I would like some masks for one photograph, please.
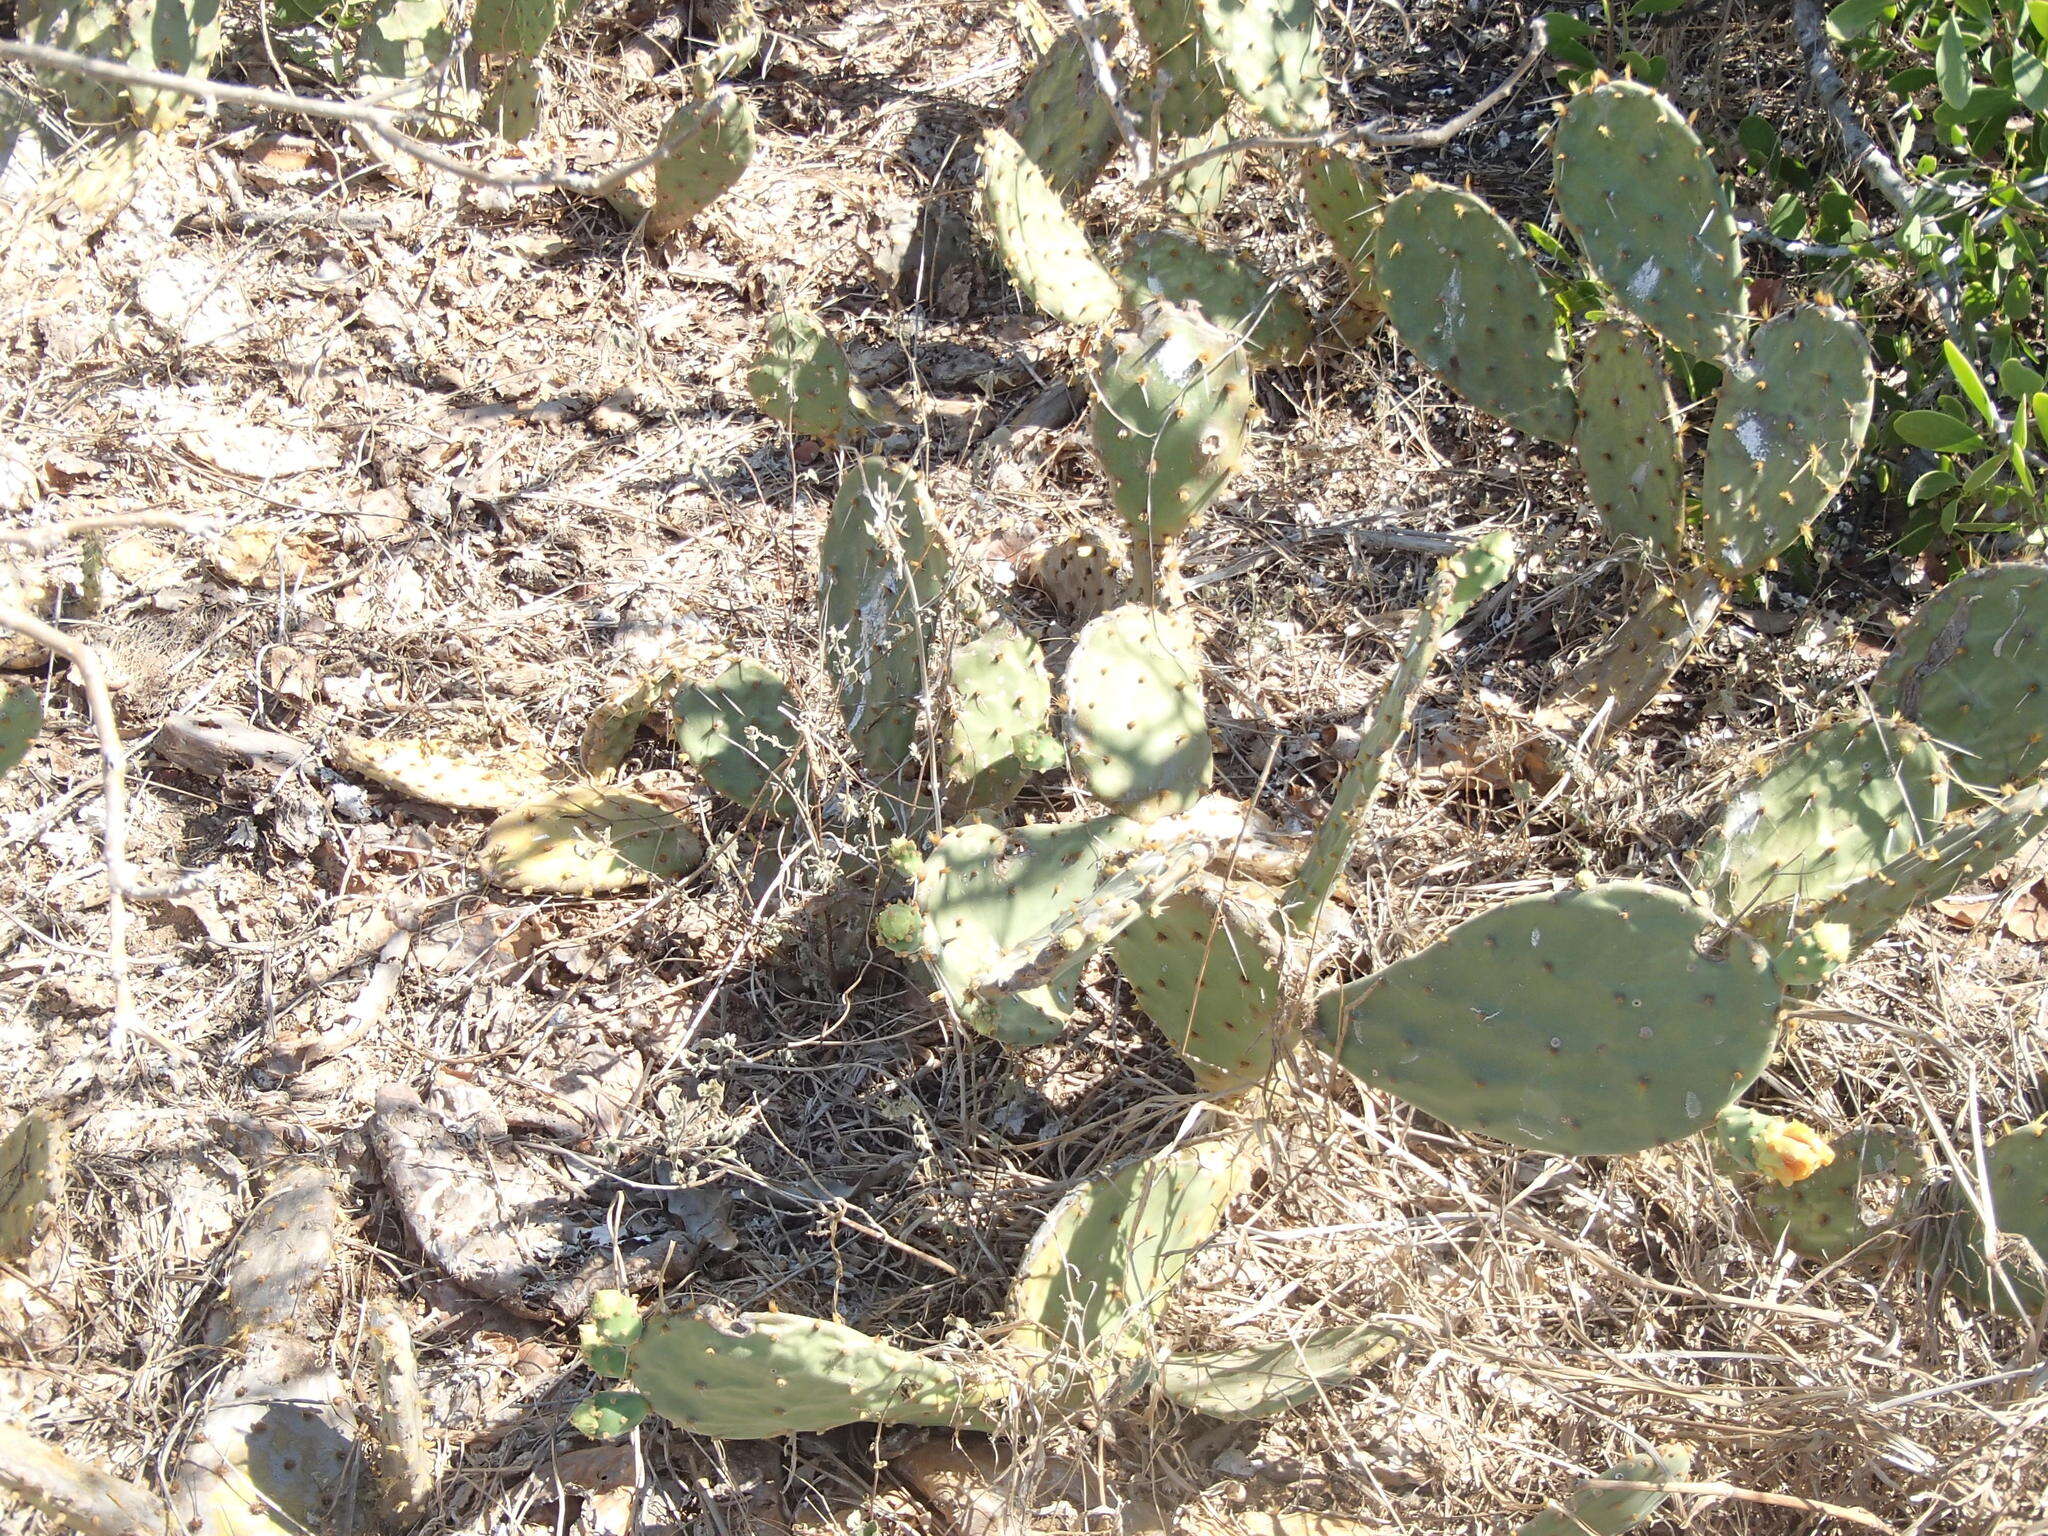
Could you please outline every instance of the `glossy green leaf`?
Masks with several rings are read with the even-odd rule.
[[[2011,62],[2013,94],[2028,108],[2036,113],[2048,111],[2048,61],[2030,50],[2023,47],[2014,50]]]
[[[1935,67],[1944,103],[1952,109],[1961,109],[1971,94],[1971,76],[1968,41],[1957,16],[1951,15],[1941,29],[1935,50]]]
[[[1982,379],[1974,365],[1952,340],[1943,340],[1944,356],[1951,373],[1962,390],[1965,397],[1987,425],[1995,429],[1999,426],[1999,417]]]
[[[1900,413],[1891,423],[1894,433],[1909,445],[1940,452],[1966,452],[1979,450],[1984,446],[1983,439],[1965,421],[1941,411],[1919,410]]]
[[[1933,470],[1922,474],[1908,491],[1907,499],[1908,505],[1916,505],[1953,490],[1960,482],[1957,476],[1945,470]]]
[[[1760,164],[1767,164],[1778,152],[1780,137],[1775,127],[1763,116],[1752,114],[1741,122],[1737,130],[1738,140],[1751,159]]]
[[[2043,389],[2045,381],[2040,373],[2020,359],[2008,357],[1999,364],[1998,375],[2000,392],[2010,399],[2023,401],[2029,396]]]
[[[2048,40],[2048,0],[2026,0],[2026,13],[2028,21],[2035,33],[2044,40]]]
[[[1829,11],[1827,18],[1827,30],[1832,40],[1839,43],[1853,40],[1864,35],[1895,12],[1893,0],[1844,0]]]

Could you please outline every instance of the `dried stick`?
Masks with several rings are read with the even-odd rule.
[[[35,1508],[85,1536],[160,1536],[171,1528],[164,1503],[146,1489],[116,1477],[23,1430],[0,1423],[0,1486],[24,1499]]]

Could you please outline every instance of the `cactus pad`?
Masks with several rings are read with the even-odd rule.
[[[506,889],[534,893],[591,894],[623,889],[659,878],[674,878],[692,871],[703,858],[703,845],[686,816],[651,796],[622,787],[579,786],[542,797],[505,813],[488,829],[478,855],[485,878]]]
[[[1520,1527],[1516,1536],[1618,1536],[1655,1514],[1669,1498],[1664,1492],[1583,1486],[1575,1490],[1562,1509],[1550,1509]],[[1651,1483],[1686,1481],[1692,1470],[1691,1454],[1681,1446],[1664,1446],[1656,1453],[1631,1457],[1606,1469],[1602,1480]]]
[[[1150,231],[1132,239],[1120,274],[1139,306],[1160,299],[1192,309],[1247,345],[1254,361],[1269,364],[1296,363],[1306,356],[1314,337],[1307,310],[1296,295],[1249,262],[1167,231]]]
[[[1682,352],[1701,358],[1726,359],[1736,351],[1747,306],[1737,223],[1702,142],[1668,99],[1633,81],[1613,80],[1579,92],[1566,104],[1555,139],[1556,198],[1559,212],[1581,246],[1593,270],[1626,308]]]
[[[1385,200],[1385,184],[1378,172],[1360,155],[1338,148],[1306,152],[1301,175],[1304,199],[1309,217],[1331,242],[1337,259],[1352,281],[1346,304],[1376,315],[1379,310],[1374,255],[1375,214]]]
[[[1246,150],[1214,155],[1177,170],[1171,170],[1160,187],[1163,202],[1189,224],[1199,226],[1213,219],[1221,210],[1231,189],[1237,184],[1251,155]],[[1234,134],[1230,118],[1220,119],[1206,134],[1174,142],[1161,151],[1161,159],[1169,167],[1233,142]]]
[[[615,1390],[597,1392],[585,1399],[571,1411],[570,1422],[579,1433],[596,1440],[616,1439],[629,1433],[643,1421],[651,1405],[647,1398],[636,1392]]]
[[[532,135],[540,125],[542,109],[541,93],[543,77],[541,67],[536,60],[521,58],[508,61],[483,103],[482,116],[485,128],[507,143],[516,143]]]
[[[851,441],[879,418],[866,392],[853,382],[845,354],[817,316],[807,311],[783,309],[770,319],[766,344],[748,373],[749,393],[762,412],[797,436],[833,443]]]
[[[657,243],[682,230],[738,181],[752,161],[756,148],[756,119],[751,103],[729,87],[719,87],[701,99],[684,102],[664,126],[660,142],[670,147],[659,163],[606,194],[612,208],[629,224],[645,219],[644,238]]]
[[[1710,431],[1703,472],[1704,543],[1708,564],[1723,577],[1737,581],[1761,569],[1808,528],[1844,483],[1859,454],[1871,418],[1874,370],[1864,331],[1850,318],[1831,308],[1809,305],[1777,316],[1754,332],[1748,354],[1730,361]]]
[[[9,683],[0,692],[0,775],[7,773],[21,762],[42,725],[43,711],[40,697],[34,690]]]
[[[1956,578],[1929,599],[1899,637],[1872,689],[1875,703],[1921,723],[1952,753],[1954,770],[1969,782],[1989,786],[2024,782],[2048,768],[2048,608],[2048,566],[2014,563],[1987,567]]]
[[[536,57],[562,23],[574,14],[579,0],[478,0],[470,16],[471,44],[480,55],[527,58]]]
[[[940,1360],[913,1353],[834,1322],[777,1312],[723,1316],[703,1311],[650,1313],[627,1351],[627,1376],[656,1412],[684,1429],[719,1438],[754,1439],[823,1431],[860,1421],[988,1429],[987,1411],[1000,1399],[993,1389],[974,1385],[961,1371]]]
[[[1816,1260],[1833,1260],[1873,1239],[1882,1230],[1865,1219],[1864,1205],[1873,1182],[1887,1178],[1908,1181],[1916,1175],[1919,1163],[1912,1142],[1882,1129],[1862,1128],[1832,1144],[1829,1164],[1802,1180],[1782,1188],[1772,1183],[1759,1186],[1752,1197],[1760,1224],[1773,1241],[1780,1241],[1797,1253]]]
[[[1224,119],[1231,104],[1228,90],[1214,53],[1198,29],[1196,0],[1130,0],[1137,30],[1151,61],[1153,130],[1160,139],[1197,138],[1206,134]]]
[[[215,0],[22,0],[15,10],[20,39],[129,67],[200,77],[210,74],[222,41],[223,9]],[[155,131],[167,131],[188,116],[196,94],[109,82],[69,71],[39,71],[41,81],[60,93],[72,118],[97,125],[131,120]]]
[[[1684,484],[1677,411],[1660,361],[1643,337],[1616,323],[1597,325],[1587,338],[1578,380],[1579,421],[1576,446],[1591,498],[1610,536],[1620,543],[1640,546],[1659,559],[1676,562],[1683,554]]]
[[[1121,535],[1096,525],[1036,545],[1019,560],[1019,575],[1050,597],[1062,617],[1081,625],[1130,600],[1133,573],[1127,543]]]
[[[841,483],[820,548],[820,584],[825,656],[849,734],[869,774],[886,781],[902,773],[918,750],[930,674],[928,664],[940,599],[952,575],[950,546],[923,480],[915,471],[872,456],[860,462]]]
[[[1331,113],[1321,54],[1322,44],[1313,0],[1195,0],[1199,32],[1237,94],[1281,133],[1313,133],[1329,125]]]
[[[1187,809],[1208,790],[1212,772],[1212,754],[1202,696],[1198,635],[1186,617],[1130,603],[1087,624],[1075,641],[1064,680],[1067,708],[1066,726],[1071,769],[1095,799],[1138,820],[1150,820]]]
[[[1145,1014],[1192,1066],[1198,1087],[1205,1091],[1238,1091],[1264,1080],[1272,1069],[1281,1010],[1286,999],[1288,949],[1269,898],[1260,901],[1249,887],[1233,893],[1218,882],[1203,881],[1175,893],[1140,915],[1116,940],[1113,951],[1119,971],[1131,985]]]
[[[767,667],[748,658],[729,658],[707,667],[707,676],[682,682],[673,694],[676,747],[717,793],[746,810],[785,820],[798,816],[808,788],[808,761],[783,678]]]
[[[1715,1124],[1716,1142],[1722,1154],[1738,1168],[1766,1177],[1777,1185],[1789,1188],[1811,1177],[1834,1161],[1834,1151],[1818,1131],[1798,1120],[1759,1111],[1737,1104],[1723,1109]]]
[[[26,1114],[0,1143],[0,1261],[13,1262],[24,1258],[37,1243],[48,1212],[62,1197],[68,1161],[68,1138],[63,1121],[43,1110]]]
[[[1514,232],[1480,197],[1418,179],[1416,185],[1380,208],[1373,238],[1379,302],[1404,344],[1426,365],[1474,405],[1537,437],[1568,444],[1576,427],[1576,411],[1555,306],[1536,267]]]
[[[431,739],[373,738],[341,734],[330,744],[328,755],[335,768],[424,803],[466,810],[506,810],[545,794],[553,788],[545,756],[528,748],[474,753]]]
[[[579,739],[577,759],[584,772],[597,780],[611,776],[624,764],[641,730],[658,720],[665,729],[671,716],[671,699],[696,659],[695,649],[686,647],[676,656],[665,659],[646,670],[594,710]]]
[[[1086,38],[1076,29],[1061,36],[1037,62],[1006,117],[1005,126],[1054,191],[1063,194],[1090,186],[1114,156],[1121,142],[1114,112],[1099,86]],[[1113,14],[1098,13],[1093,23],[1098,40],[1107,55],[1113,56],[1122,29]]]
[[[1463,924],[1432,947],[1369,978],[1327,992],[1318,1007],[1319,1043],[1362,1081],[1402,1097],[1442,1121],[1527,1148],[1572,1155],[1626,1153],[1688,1135],[1711,1123],[1760,1073],[1775,1039],[1779,989],[1762,948],[1740,933],[1727,935],[1724,954],[1701,952],[1718,930],[1712,917],[1672,891],[1619,882],[1510,901]]]
[[[1265,1418],[1314,1399],[1330,1387],[1343,1384],[1399,1349],[1410,1335],[1401,1326],[1374,1323],[1317,1330],[1300,1339],[1201,1353],[1174,1354],[1161,1364],[1158,1386],[1162,1394],[1180,1406],[1225,1421]]]
[[[1986,1154],[1984,1190],[2000,1240],[1997,1270],[1987,1264],[1985,1250],[1989,1234],[1980,1211],[1952,1187],[1943,1192],[1943,1212],[1925,1234],[1929,1246],[1939,1242],[1952,1269],[1950,1286],[1974,1304],[2025,1318],[2035,1318],[2048,1303],[2048,1116],[2009,1130]]]
[[[981,141],[982,170],[977,193],[977,210],[1013,281],[1028,300],[1047,315],[1077,326],[1092,327],[1108,322],[1118,311],[1121,296],[1115,280],[1099,260],[1082,229],[1044,173],[1013,136],[1001,129],[989,128]]]
[[[1807,910],[1906,853],[1938,828],[1948,809],[1948,772],[1941,752],[1921,729],[1902,721],[1865,719],[1835,723],[1807,734],[1774,760],[1760,779],[1731,800],[1720,825],[1695,854],[1694,879],[1718,909],[1766,938],[1777,938]]]
[[[1005,1339],[1005,1351],[1027,1357],[1079,1357],[1098,1381],[1151,1354],[1154,1330],[1189,1260],[1219,1229],[1228,1204],[1247,1186],[1254,1165],[1241,1141],[1212,1139],[1152,1154],[1080,1185],[1056,1205],[1028,1249],[1010,1295],[1017,1326]]]
[[[1013,625],[1003,623],[956,648],[949,661],[951,708],[946,740],[947,801],[956,808],[999,808],[1007,804],[1030,775],[1059,766],[1064,752],[1046,727],[1051,705],[1051,684],[1038,643]]]
[[[1239,464],[1253,397],[1244,347],[1224,331],[1175,306],[1159,303],[1146,307],[1136,331],[1120,333],[1096,378],[1092,440],[1111,484],[1114,506],[1137,544],[1153,552],[1195,523],[1222,491]]]

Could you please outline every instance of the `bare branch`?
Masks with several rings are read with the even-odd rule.
[[[189,532],[203,531],[210,526],[205,521],[174,513],[120,513],[88,516],[30,529],[0,529],[0,544],[34,554],[44,552],[59,543],[79,534],[132,528],[158,528]]]

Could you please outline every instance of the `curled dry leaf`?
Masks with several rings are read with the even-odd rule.
[[[286,530],[276,524],[254,523],[228,530],[216,539],[207,552],[208,563],[223,579],[244,587],[266,590],[297,584],[317,575],[328,564],[328,552],[308,534]]]

